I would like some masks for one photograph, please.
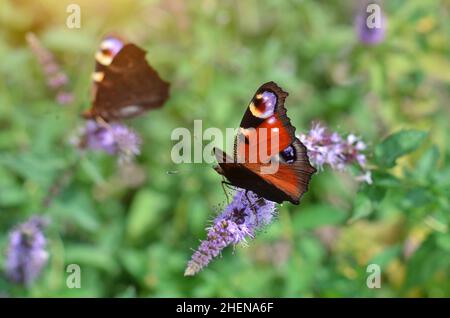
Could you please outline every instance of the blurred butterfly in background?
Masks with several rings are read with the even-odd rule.
[[[99,49],[95,55],[96,62],[95,71],[92,75],[93,82],[92,91],[92,107],[82,114],[87,119],[93,119],[100,118],[107,122],[117,120],[135,117],[140,115],[149,110],[161,107],[165,103],[169,96],[169,83],[161,79],[157,72],[149,65],[145,58],[146,52],[142,49],[134,44],[126,41],[118,36],[112,35],[105,37],[101,43]]]
[[[286,114],[284,103],[288,93],[284,91],[274,82],[269,82],[264,84],[259,88],[249,104],[241,122],[239,132],[235,139],[233,158],[215,147],[214,152],[219,165],[214,168],[217,172],[225,177],[230,185],[254,192],[262,198],[279,203],[289,201],[294,204],[299,204],[301,196],[307,191],[312,174],[316,172],[315,168],[310,164],[305,147],[295,135],[295,130]],[[266,154],[266,158],[259,156],[256,161],[249,160],[253,154],[259,154],[259,148],[264,147],[271,150]],[[277,164],[277,169],[272,173],[263,173],[263,168],[268,168],[268,159]],[[270,131],[275,131],[278,139],[276,144]],[[239,161],[238,158],[244,158],[244,161]]]

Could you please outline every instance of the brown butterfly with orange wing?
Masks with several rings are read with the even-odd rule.
[[[169,84],[160,78],[158,74],[148,63],[145,58],[146,52],[142,49],[134,44],[126,41],[118,36],[112,35],[105,37],[101,43],[100,47],[95,56],[96,60],[95,72],[93,73],[92,104],[91,108],[84,112],[83,115],[86,119],[95,119],[100,118],[107,122],[127,118],[136,117],[149,110],[161,107],[169,97]]]
[[[215,147],[214,151],[218,164],[214,169],[227,179],[231,185],[253,192],[265,199],[279,203],[289,201],[294,204],[299,204],[301,197],[307,190],[312,175],[317,170],[310,164],[307,154],[306,148],[295,135],[295,130],[286,114],[284,103],[288,93],[284,91],[274,82],[269,82],[264,84],[259,88],[249,104],[241,122],[238,134],[235,139],[233,158]],[[268,168],[274,164],[276,169],[267,174]]]

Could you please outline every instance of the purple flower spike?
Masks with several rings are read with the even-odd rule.
[[[46,220],[36,216],[30,219],[26,222],[18,226],[10,233],[9,240],[6,263],[6,274],[10,280],[18,284],[29,285],[38,277],[46,264],[48,259],[48,253],[46,250],[46,239],[43,233],[43,229],[47,224]]]
[[[81,128],[79,135],[72,142],[83,149],[85,148],[93,150],[97,150],[104,151],[111,155],[117,155],[120,163],[130,162],[136,155],[140,154],[140,149],[141,141],[136,132],[124,125],[119,123],[109,123],[100,124],[93,120],[87,120],[85,127]]]
[[[386,18],[384,14],[381,10],[381,5],[375,1],[366,1],[364,5],[361,5],[355,18],[355,26],[358,37],[361,42],[368,45],[375,45],[380,43],[384,40],[386,33]],[[379,25],[373,25],[373,21],[372,16],[374,11],[370,10],[369,5],[378,6],[380,14],[380,21]],[[369,7],[369,13],[367,11]],[[369,23],[367,22],[369,17]]]
[[[36,36],[32,33],[28,33],[26,38],[30,48],[37,59],[47,80],[47,84],[50,89],[55,93],[55,98],[57,103],[61,105],[65,105],[69,104],[73,102],[74,98],[73,94],[68,92],[67,89],[69,82],[67,75],[62,71],[54,56],[48,49],[44,47]]]
[[[308,134],[302,134],[298,137],[307,149],[309,158],[312,164],[320,170],[322,170],[324,165],[328,165],[333,169],[340,171],[344,170],[349,166],[356,163],[365,174],[356,178],[359,181],[364,181],[370,184],[372,183],[371,174],[366,168],[366,156],[362,153],[366,148],[366,144],[357,136],[350,134],[345,138],[341,137],[337,132],[331,132],[324,126],[319,123],[314,123]]]
[[[245,190],[239,189],[232,201],[218,217],[214,220],[212,225],[208,228],[207,239],[201,242],[200,246],[192,256],[185,271],[185,276],[192,276],[208,265],[211,260],[219,255],[224,248],[230,245],[236,245],[239,243],[246,243],[246,239],[251,239],[255,236],[256,232],[271,222],[276,213],[275,208],[275,203],[261,198],[252,192],[248,191],[246,197]]]

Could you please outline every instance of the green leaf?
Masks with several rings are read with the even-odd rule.
[[[87,194],[83,192],[73,193],[75,194],[70,193],[70,197],[66,197],[62,199],[57,199],[50,211],[59,218],[69,221],[80,228],[91,233],[94,233],[100,229],[100,222],[98,214],[96,213],[91,201]]]
[[[25,191],[22,190],[24,189],[7,180],[7,182],[1,182],[4,180],[0,181],[0,206],[3,207],[8,207],[18,205],[22,203],[26,200],[27,196]]]
[[[139,240],[144,234],[152,231],[159,222],[164,214],[164,210],[166,210],[169,204],[168,197],[151,190],[145,189],[138,192],[133,201],[130,210],[130,214],[128,218],[126,230],[127,237],[133,241]]]
[[[376,147],[375,152],[375,158],[377,163],[382,166],[389,168],[393,167],[395,165],[396,159],[409,153],[413,151],[419,147],[426,137],[427,133],[423,131],[413,130],[403,130],[389,136]]]
[[[445,251],[450,252],[450,235],[446,233],[444,234],[439,233],[437,234],[436,235],[436,243],[438,247]]]
[[[138,296],[136,290],[134,286],[129,286],[124,290],[121,291],[114,297],[119,298],[135,298]]]
[[[147,267],[147,263],[146,254],[142,253],[142,251],[136,250],[124,250],[119,253],[119,258],[124,268],[138,281],[143,281],[145,276]]]
[[[294,216],[294,227],[297,229],[309,229],[327,225],[340,224],[345,220],[346,216],[346,212],[336,207],[330,206],[331,205],[319,204],[321,205],[310,206],[306,207]]]
[[[51,154],[41,154],[28,152],[17,155],[0,155],[0,164],[1,164],[13,171],[22,177],[34,182],[44,187],[47,187],[56,173],[56,171],[64,169],[65,165],[64,159],[52,157]]]
[[[111,275],[116,275],[119,269],[119,267],[111,252],[107,250],[98,247],[92,246],[85,244],[70,244],[66,247],[65,254],[66,263],[69,264],[71,263],[78,264],[83,268],[83,265],[91,266],[104,271]]]
[[[369,262],[371,264],[376,264],[382,267],[386,267],[391,261],[400,255],[402,250],[400,245],[396,244],[383,250],[379,253],[374,256]]]
[[[423,179],[427,179],[428,176],[434,171],[435,171],[436,167],[439,157],[439,150],[437,146],[433,145],[432,147],[425,152],[417,163],[416,166],[415,174],[418,178]]]
[[[411,209],[421,207],[426,205],[434,201],[434,200],[433,196],[429,194],[429,192],[426,188],[422,187],[414,187],[406,192],[403,197],[402,204],[406,211],[408,211]]]
[[[372,173],[372,179],[374,180],[375,186],[380,187],[386,189],[395,189],[401,187],[401,182],[398,178],[386,171],[382,170],[373,170]],[[372,188],[372,186],[368,187],[366,188]]]
[[[94,163],[86,158],[84,158],[80,161],[82,170],[90,180],[98,184],[104,182],[104,179],[100,170]]]
[[[355,222],[355,221],[368,216],[373,212],[373,205],[371,201],[367,196],[362,194],[358,194],[355,199],[354,207],[352,216],[348,222],[351,223]]]

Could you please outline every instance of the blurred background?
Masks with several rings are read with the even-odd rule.
[[[50,221],[45,230],[49,260],[37,279],[25,286],[12,282],[2,270],[0,277],[0,295],[6,297],[107,297],[450,297],[450,173],[449,144],[450,46],[449,1],[391,0],[382,3],[385,20],[382,33],[367,39],[356,22],[360,5],[358,1],[170,0],[166,1],[72,0],[0,0],[0,267],[5,269],[11,230],[34,215],[41,215]],[[327,170],[315,175],[301,205],[280,205],[278,218],[245,247],[229,248],[196,277],[183,277],[186,262],[205,235],[205,228],[226,202],[219,177],[210,164],[173,164],[170,157],[172,129],[179,127],[193,128],[193,119],[203,119],[203,127],[237,127],[250,98],[261,83],[273,80],[290,94],[285,105],[298,132],[308,132],[313,121],[320,121],[341,134],[355,133],[368,143],[367,155],[373,169],[373,185],[357,183],[352,174]],[[103,35],[116,31],[147,50],[147,60],[171,86],[171,97],[164,107],[128,122],[143,138],[142,152],[133,166],[118,166],[116,158],[100,152],[80,153],[69,141],[83,121],[79,113],[90,106],[90,75],[94,66],[94,56]],[[30,31],[51,51],[69,80],[65,87],[70,96],[63,102],[48,85],[40,64],[25,38]],[[394,166],[384,166],[372,155],[385,137],[403,129],[422,131],[425,136],[405,150]],[[381,265],[381,289],[368,289],[366,267],[372,263]],[[70,289],[66,285],[68,263],[81,265],[81,288]],[[74,3],[81,7],[81,28],[67,28],[67,5]],[[43,204],[56,181],[67,174],[54,200]],[[392,152],[412,141],[400,139],[390,145]],[[386,146],[377,152],[390,155]]]

